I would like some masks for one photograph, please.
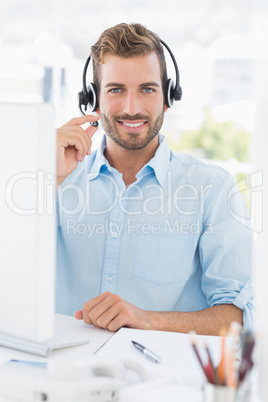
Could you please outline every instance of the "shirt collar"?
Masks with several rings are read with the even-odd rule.
[[[143,176],[150,171],[154,171],[156,177],[160,185],[163,186],[169,167],[171,155],[170,149],[164,135],[159,134],[159,145],[153,158],[140,170],[136,176],[138,180],[143,177]],[[95,159],[89,173],[88,178],[90,180],[96,178],[103,169],[109,169],[110,165],[104,155],[106,147],[106,135],[104,135],[101,143],[96,153]]]
[[[92,180],[97,177],[100,173],[102,169],[107,169],[111,166],[105,157],[104,154],[106,147],[106,135],[103,135],[103,137],[99,147],[96,152],[94,161],[90,169],[90,173],[88,175],[88,180]]]
[[[143,176],[148,170],[154,171],[156,177],[160,185],[163,186],[165,180],[168,172],[171,155],[170,149],[167,142],[165,137],[161,134],[159,134],[159,145],[154,156],[140,171],[137,175],[136,177],[139,178]]]

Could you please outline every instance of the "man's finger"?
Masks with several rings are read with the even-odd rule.
[[[81,125],[86,123],[89,122],[97,121],[99,118],[99,116],[97,115],[82,115],[84,116],[74,118],[72,119],[62,126],[63,127],[70,126]]]
[[[93,325],[91,324],[93,324],[91,320],[90,321],[89,317],[86,317],[86,319],[83,318],[85,318],[82,310],[78,310],[80,311],[76,311],[74,314],[74,317],[79,320],[84,320],[85,323]]]
[[[92,138],[96,131],[97,131],[98,127],[98,126],[89,125],[84,131],[86,132],[90,139],[91,138]]]
[[[83,312],[81,309],[80,311],[76,311],[74,314],[74,317],[79,320],[82,320],[83,318]]]
[[[104,301],[108,298],[112,296],[113,294],[109,292],[105,292],[98,295],[88,301],[84,303],[83,309],[89,311],[90,311]]]

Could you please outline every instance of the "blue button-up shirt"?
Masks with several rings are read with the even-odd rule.
[[[197,311],[217,304],[232,303],[244,311],[244,326],[249,329],[252,325],[253,299],[252,276],[252,234],[249,223],[248,213],[241,195],[232,176],[220,167],[205,164],[191,156],[172,152],[169,148],[165,138],[160,135],[158,148],[154,156],[136,175],[136,181],[126,188],[121,173],[109,165],[104,155],[106,144],[104,137],[101,147],[85,159],[64,181],[59,189],[57,198],[58,222],[57,290],[56,294],[57,312],[70,315],[81,308],[85,302],[105,291],[115,293],[142,309],[157,311]]]

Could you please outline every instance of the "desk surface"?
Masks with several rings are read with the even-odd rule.
[[[177,378],[180,383],[200,389],[205,381],[205,377],[194,352],[191,342],[191,335],[172,332],[167,332],[122,328],[96,353],[100,357],[105,358],[115,362],[120,362],[126,360],[131,360],[144,367],[147,371],[150,378],[154,378],[172,374]],[[209,345],[214,365],[217,366],[220,360],[221,348],[221,338],[213,336],[198,336],[196,339],[198,348],[203,360],[207,362],[207,357],[205,349],[205,345]],[[146,357],[132,345],[132,340],[140,343],[161,357],[161,363],[158,364],[151,361]]]
[[[181,400],[185,402],[203,402],[203,394],[200,388],[204,382],[204,377],[192,349],[189,335],[184,334],[156,331],[146,331],[123,328],[116,333],[90,326],[69,316],[56,315],[55,324],[55,330],[83,337],[88,337],[90,344],[53,351],[49,358],[43,358],[14,350],[0,347],[0,367],[11,359],[31,360],[44,361],[48,362],[55,359],[71,359],[76,360],[90,358],[94,355],[100,359],[115,363],[129,362],[143,368],[152,386],[146,387],[147,383],[135,382],[124,388],[120,398],[120,402],[136,402],[137,398],[142,402],[150,402],[153,397],[154,402],[162,402],[164,398],[171,402]],[[216,365],[220,359],[220,337],[210,337],[198,336],[197,341],[202,353],[205,343],[209,345]],[[162,357],[162,364],[156,364],[146,359],[144,355],[135,349],[130,340],[138,341]],[[174,382],[170,381],[164,382],[165,378],[175,378]]]
[[[102,330],[90,325],[85,324],[83,321],[76,320],[74,317],[56,314],[55,317],[55,331],[61,332],[76,336],[81,336],[82,340],[88,337],[89,344],[73,347],[61,349],[53,351],[49,358],[45,358],[3,347],[0,347],[0,366],[1,366],[11,359],[31,360],[42,361],[48,361],[62,357],[67,358],[73,358],[77,359],[82,358],[96,354],[95,353],[115,334],[107,330]]]

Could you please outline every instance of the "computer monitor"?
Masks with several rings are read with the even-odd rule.
[[[54,125],[54,107],[50,104],[0,103],[0,121],[1,143],[0,170],[1,195],[0,202],[0,333],[36,342],[42,342],[52,337],[54,328],[55,272],[56,239],[55,208],[56,139]]]

